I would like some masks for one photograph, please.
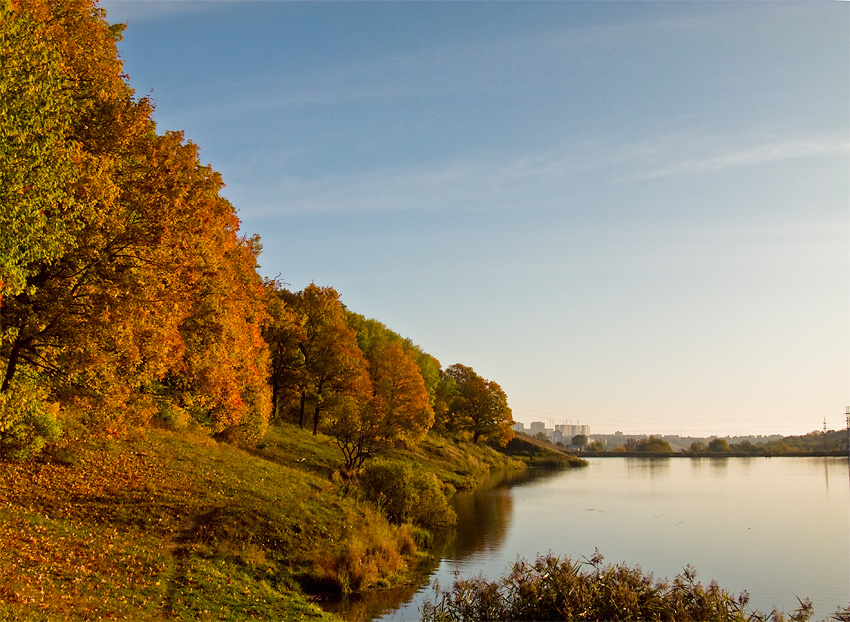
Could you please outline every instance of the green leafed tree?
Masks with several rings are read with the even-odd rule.
[[[645,439],[629,439],[625,445],[625,451],[631,451],[657,453],[672,453],[672,449],[668,442],[661,438],[652,435]]]
[[[730,452],[730,447],[728,441],[724,438],[714,438],[708,445],[708,451],[714,453],[726,453]]]
[[[695,441],[690,444],[689,449],[689,453],[703,453],[706,451],[706,447],[704,443],[699,441]]]
[[[73,92],[73,79],[59,50],[51,40],[51,30],[45,22],[43,12],[35,13],[8,0],[1,0],[0,6],[0,160],[0,297],[18,294],[27,287],[27,278],[33,276],[34,266],[59,257],[72,240],[65,220],[74,214],[75,202],[73,188],[80,175],[78,166],[79,148],[72,139],[76,108]]]

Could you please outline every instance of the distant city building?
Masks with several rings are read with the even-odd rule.
[[[523,432],[531,436],[543,433],[551,443],[562,443],[567,445],[571,443],[573,437],[580,435],[590,438],[590,426],[579,424],[555,424],[554,429],[546,427],[543,422],[532,422],[527,429],[523,423],[517,422],[513,428],[515,432]]]
[[[546,434],[546,430],[544,422],[533,422],[530,424],[529,433],[532,437],[533,436],[539,433],[543,433]]]

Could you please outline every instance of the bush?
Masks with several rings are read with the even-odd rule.
[[[162,402],[159,406],[155,421],[167,429],[175,431],[181,431],[187,429],[192,419],[190,414],[184,409],[169,402]]]
[[[508,577],[496,582],[489,582],[481,577],[456,581],[451,590],[442,594],[441,601],[436,604],[426,603],[421,617],[424,622],[530,621],[587,620],[619,622],[624,620],[695,622],[748,622],[754,620],[765,622],[779,622],[785,620],[804,622],[812,615],[811,601],[801,601],[801,607],[787,618],[780,612],[774,611],[767,615],[747,611],[748,596],[746,592],[736,598],[712,582],[707,588],[695,580],[696,572],[689,567],[670,584],[665,580],[657,581],[638,567],[633,568],[623,565],[602,567],[602,556],[597,553],[587,562],[572,562],[569,558],[561,559],[551,554],[539,557],[533,564],[522,561],[515,563]],[[581,569],[583,565],[591,566],[588,570]]]
[[[456,513],[449,507],[440,480],[433,474],[417,470],[407,463],[395,461],[375,460],[364,468],[360,478],[360,483],[367,499],[375,504],[387,515],[390,520],[398,524],[409,523],[429,529],[443,528],[456,523]]]
[[[299,577],[303,588],[316,593],[334,593],[345,595],[374,587],[392,587],[409,570],[407,559],[417,554],[417,528],[410,525],[395,526],[391,524],[374,509],[366,507],[366,511],[349,513],[342,531],[328,533],[329,541],[309,558],[310,570]]]
[[[17,377],[8,390],[0,394],[0,459],[15,460],[22,460],[30,458],[40,453],[48,441],[57,439],[61,433],[61,427],[56,417],[59,409],[58,404],[46,402],[46,392],[40,388],[35,380]]]

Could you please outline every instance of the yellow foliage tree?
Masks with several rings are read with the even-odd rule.
[[[1,105],[0,126],[0,196],[5,204],[0,219],[0,280],[3,324],[0,328],[0,392],[13,391],[19,373],[49,392],[48,398],[86,413],[91,426],[147,420],[166,404],[183,407],[213,432],[256,438],[263,430],[271,408],[266,383],[268,360],[260,329],[266,320],[264,286],[256,272],[257,240],[240,237],[233,207],[218,194],[223,185],[219,174],[198,162],[198,150],[179,133],[156,134],[148,99],[135,100],[125,80],[115,44],[122,28],[108,25],[94,0],[0,0]]]

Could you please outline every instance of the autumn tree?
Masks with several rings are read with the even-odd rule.
[[[55,217],[56,212],[73,210],[72,186],[79,176],[76,145],[70,140],[75,114],[71,77],[66,70],[60,52],[53,43],[43,17],[16,7],[8,0],[0,0],[0,154],[0,303],[4,296],[15,295],[25,289],[27,278],[33,275],[33,265],[59,257],[71,239],[64,219]]]
[[[96,369],[106,375],[120,368],[110,347],[97,336],[112,338],[118,333],[113,310],[122,308],[121,299],[132,300],[120,280],[132,281],[132,273],[112,260],[126,255],[127,243],[119,233],[125,222],[118,198],[120,193],[116,178],[122,157],[116,152],[150,126],[148,101],[133,102],[131,89],[123,82],[114,42],[121,31],[105,25],[100,11],[86,2],[51,3],[23,0],[3,5],[4,67],[0,89],[12,109],[8,123],[3,126],[3,190],[14,189],[18,199],[4,216],[0,246],[13,245],[18,249],[4,265],[3,330],[0,357],[4,363],[0,391],[9,392],[22,366],[30,377],[37,374],[77,387],[76,395],[85,398],[99,392]],[[29,106],[40,106],[36,112],[16,105],[21,96],[36,95]],[[109,395],[126,398],[124,387],[117,387]],[[36,50],[37,63],[20,50]],[[55,129],[45,137],[44,130],[52,125]],[[17,69],[6,73],[6,62]],[[26,127],[16,135],[14,125]]]
[[[183,408],[216,434],[240,430],[253,438],[262,431],[269,407],[265,345],[259,333],[265,318],[263,283],[256,273],[257,240],[240,237],[233,207],[220,196],[221,176],[198,162],[198,150],[179,133],[156,134],[148,99],[135,100],[125,80],[115,44],[122,28],[106,25],[103,11],[89,0],[70,0],[60,3],[43,0],[0,0],[3,67],[0,82],[4,112],[0,121],[0,193],[11,193],[0,215],[0,249],[17,248],[0,259],[3,326],[0,335],[0,392],[16,391],[18,385],[36,382],[44,399],[78,409],[92,426],[132,416],[143,423],[164,406]]]
[[[371,349],[368,360],[372,392],[367,400],[344,400],[335,411],[329,430],[345,458],[346,468],[360,467],[367,458],[373,457],[380,447],[400,443],[415,443],[421,440],[433,424],[433,415],[422,375],[411,353],[406,353],[397,341],[381,343]]]
[[[294,409],[295,404],[300,405],[301,387],[306,387],[307,379],[303,355],[300,345],[305,338],[303,328],[293,307],[295,297],[289,292],[283,289],[277,281],[272,280],[267,283],[267,306],[269,320],[262,334],[268,345],[270,357],[269,383],[272,393],[273,416],[276,420]],[[301,422],[303,428],[303,412],[301,412]]]
[[[709,442],[707,448],[708,451],[714,453],[726,453],[730,452],[730,447],[728,441],[724,438],[716,437]]]
[[[342,403],[359,402],[368,398],[371,388],[366,361],[357,343],[356,332],[346,324],[346,313],[337,293],[332,287],[320,287],[312,283],[300,292],[293,293],[283,290],[279,295],[293,317],[287,318],[279,314],[278,332],[267,332],[273,354],[272,366],[281,372],[277,378],[279,395],[288,391],[297,396],[296,410],[299,426],[303,428],[307,413],[312,414],[313,434],[317,434],[322,416],[331,408],[337,408]]]
[[[482,440],[491,440],[505,446],[513,437],[513,426],[512,414],[507,402],[507,396],[497,383],[480,377],[472,368],[459,364],[454,364],[443,373],[454,383],[454,393],[450,398],[448,403],[446,428],[451,432],[471,439],[474,444]]]
[[[433,410],[437,401],[437,394],[441,379],[441,368],[438,360],[423,350],[411,340],[403,337],[375,319],[370,319],[349,310],[347,313],[348,325],[356,331],[358,344],[366,357],[368,358],[375,347],[392,343],[398,344],[406,354],[410,355],[418,367],[427,391],[430,406]]]

